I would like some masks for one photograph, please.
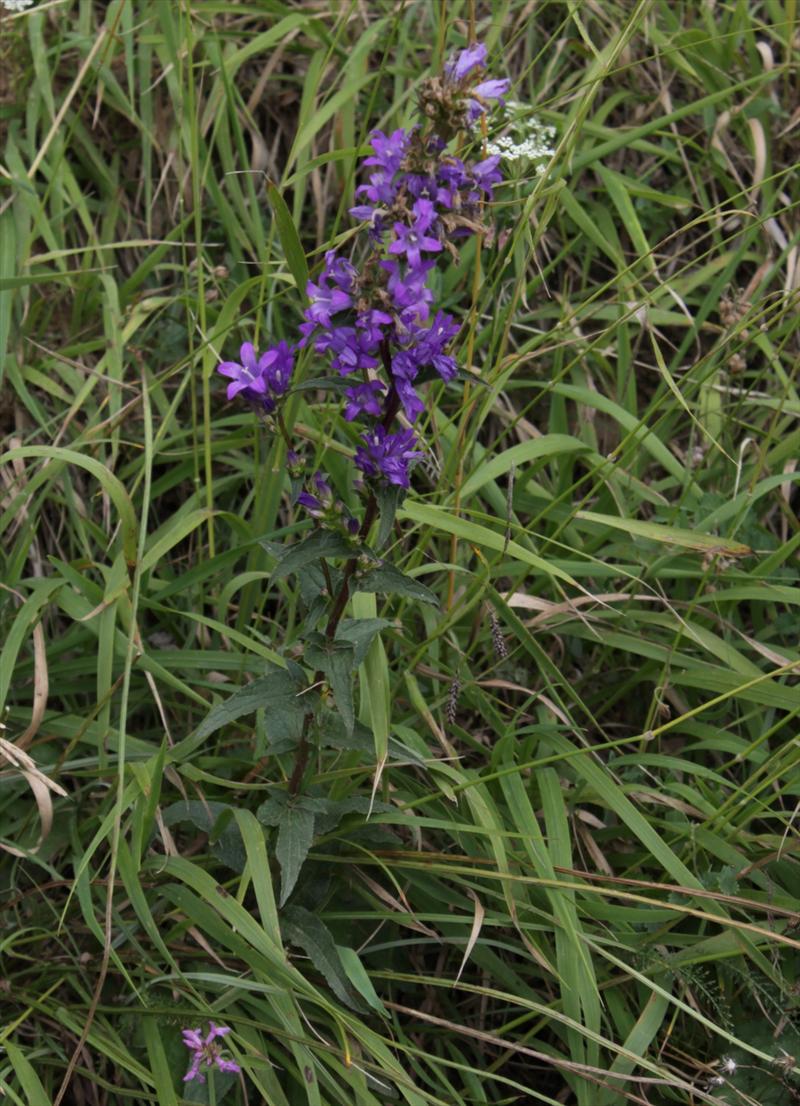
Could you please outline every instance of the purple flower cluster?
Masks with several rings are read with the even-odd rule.
[[[383,476],[389,483],[404,487],[409,487],[408,468],[409,462],[421,454],[412,447],[418,442],[412,429],[407,429],[390,435],[383,426],[379,424],[362,435],[364,446],[360,446],[356,452],[356,465],[369,477]]]
[[[295,493],[295,502],[306,510],[311,517],[318,520],[325,529],[337,530],[353,538],[359,531],[358,521],[352,517],[343,503],[334,497],[333,490],[324,473],[317,469],[309,481],[303,482],[304,472],[298,471],[300,467],[295,460],[300,461],[294,451],[290,451],[294,456],[287,458],[290,473],[301,489]]]
[[[418,389],[423,380],[435,374],[447,383],[457,375],[457,364],[449,347],[459,328],[454,318],[440,310],[432,315],[433,293],[428,280],[444,252],[457,257],[456,241],[483,229],[483,210],[501,177],[497,156],[470,163],[448,152],[447,141],[461,129],[468,129],[508,89],[509,81],[483,79],[487,48],[477,43],[457,53],[446,65],[441,78],[432,78],[421,87],[420,106],[426,122],[419,126],[371,135],[372,154],[365,159],[369,179],[356,189],[357,204],[350,211],[368,230],[369,250],[358,267],[334,250],[327,252],[321,274],[307,285],[308,302],[296,348],[281,343],[258,359],[250,344],[242,346],[241,363],[224,362],[219,370],[234,381],[228,387],[229,398],[239,394],[270,412],[289,386],[294,349],[307,347],[330,358],[331,368],[342,377],[352,378],[344,390],[344,419],[366,423],[354,460],[366,479],[408,488],[411,463],[422,454],[413,424],[425,409]],[[318,519],[327,513],[331,490],[319,472],[296,500]],[[393,433],[390,428],[402,409],[406,427]]]
[[[227,389],[227,398],[231,399],[239,395],[267,413],[274,410],[279,399],[285,395],[291,382],[294,364],[294,352],[284,340],[258,357],[253,344],[245,341],[240,348],[240,362],[224,361],[218,367],[218,372],[232,380]]]
[[[216,1042],[216,1038],[224,1037],[231,1031],[229,1026],[217,1026],[210,1021],[208,1034],[203,1038],[199,1029],[187,1029],[182,1031],[183,1043],[192,1051],[191,1066],[183,1078],[184,1082],[196,1081],[203,1084],[206,1078],[201,1069],[202,1065],[211,1070],[214,1066],[221,1072],[238,1073],[242,1069],[233,1061],[224,1059],[221,1055],[222,1047]]]
[[[510,82],[506,79],[491,79],[474,83],[473,76],[476,70],[481,70],[485,68],[487,53],[486,47],[481,44],[475,44],[461,52],[447,63],[444,70],[445,82],[460,88],[464,86],[470,87],[467,102],[467,120],[472,125],[485,113],[487,101],[500,100],[510,87]]]
[[[306,490],[301,491],[296,498],[296,502],[306,508],[311,517],[322,518],[333,502],[333,497],[330,485],[321,471],[317,470],[312,478],[313,493]]]

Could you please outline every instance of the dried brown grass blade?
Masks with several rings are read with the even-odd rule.
[[[472,925],[469,938],[465,949],[463,958],[455,979],[455,983],[458,983],[481,931],[485,915],[485,911],[483,906],[478,897],[473,890],[467,888],[467,893],[474,903],[474,912]]]
[[[24,850],[0,841],[0,849],[12,855],[23,858],[37,852],[48,836],[52,828],[53,820],[53,810],[51,792],[64,796],[68,795],[64,788],[44,774],[29,755],[15,743],[0,737],[0,752],[11,767],[10,771],[18,771],[23,777],[32,791],[37,806],[40,823],[40,833],[36,845],[32,848]]]

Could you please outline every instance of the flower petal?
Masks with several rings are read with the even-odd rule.
[[[255,349],[252,343],[246,342],[240,346],[240,355],[242,364],[253,376],[257,370],[257,359]]]

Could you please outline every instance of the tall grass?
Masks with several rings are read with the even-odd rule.
[[[800,224],[798,220],[798,12],[795,0],[662,0],[314,3],[135,0],[51,0],[17,16],[0,8],[0,362],[3,702],[2,839],[0,1089],[12,1104],[86,1103],[453,1104],[792,1103],[800,1098],[800,868],[797,674]],[[291,540],[302,525],[289,505],[283,446],[225,397],[214,367],[242,341],[288,338],[299,321],[305,280],[329,245],[348,236],[356,165],[370,129],[408,122],[416,84],[473,33],[489,46],[493,73],[513,78],[513,97],[556,131],[556,150],[542,170],[520,166],[498,201],[496,241],[470,244],[442,280],[440,299],[466,321],[459,359],[473,377],[466,391],[436,385],[423,426],[433,451],[399,513],[395,560],[438,595],[441,606],[373,605],[391,621],[359,717],[388,704],[387,761],[376,792],[373,735],[352,746],[333,733],[307,795],[321,805],[297,814],[314,839],[291,898],[282,907],[275,832],[256,816],[264,801],[285,791],[293,757],[269,739],[263,711],[204,734],[202,720],[297,638],[298,602],[259,540]],[[226,1043],[244,1071],[198,1087],[180,1082],[188,1060],[179,1031],[211,1019],[233,1027]],[[316,393],[297,392],[289,409],[296,433],[328,457],[345,498],[348,439]]]

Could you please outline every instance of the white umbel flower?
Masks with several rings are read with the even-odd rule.
[[[507,135],[500,137],[494,141],[487,144],[486,150],[489,155],[498,155],[505,160],[514,161],[526,158],[532,160],[541,160],[551,157],[553,153],[553,149],[543,143],[540,139],[530,137],[518,140]]]
[[[19,13],[23,12],[33,5],[34,0],[0,0],[0,7],[4,8],[7,11],[15,13]]]
[[[486,148],[490,156],[497,155],[507,162],[525,161],[540,163],[549,159],[554,153],[555,128],[534,117],[525,118],[526,106],[515,101],[511,101],[506,104],[505,111],[510,120],[510,133],[506,133],[489,142]]]

